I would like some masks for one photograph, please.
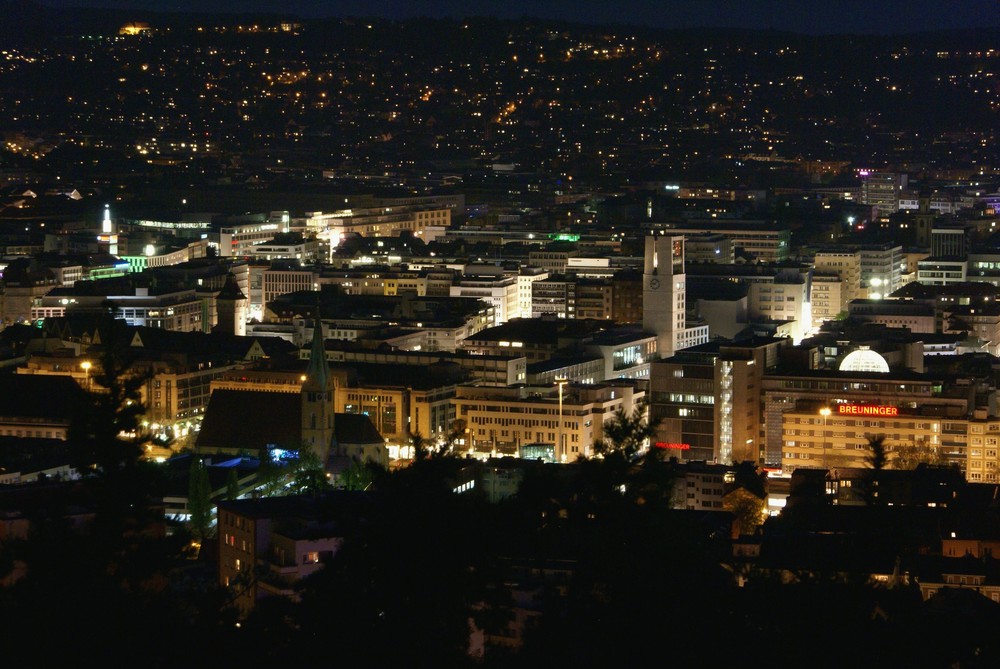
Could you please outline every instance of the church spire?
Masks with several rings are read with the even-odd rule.
[[[313,388],[326,389],[330,375],[329,365],[326,357],[322,322],[320,317],[321,311],[319,301],[317,297],[316,314],[313,322],[314,328],[309,361],[306,373],[307,381]]]

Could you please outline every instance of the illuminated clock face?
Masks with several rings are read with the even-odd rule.
[[[652,289],[658,289],[660,286],[660,282],[658,278],[652,278],[649,282],[649,287]]]

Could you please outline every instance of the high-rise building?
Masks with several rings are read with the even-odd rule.
[[[861,203],[874,206],[879,216],[887,216],[899,210],[900,193],[908,186],[908,175],[899,173],[863,170],[858,173],[862,181],[861,196]]]
[[[678,350],[708,341],[708,326],[686,328],[686,295],[685,248],[683,236],[651,235],[645,238],[643,281],[643,328],[657,336],[657,352],[660,358],[670,357]]]

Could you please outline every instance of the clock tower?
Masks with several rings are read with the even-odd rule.
[[[645,238],[643,281],[643,328],[657,336],[657,352],[661,359],[671,357],[677,347],[678,335],[685,331],[686,325],[685,309],[686,277],[684,272],[685,249],[683,236],[650,235]]]

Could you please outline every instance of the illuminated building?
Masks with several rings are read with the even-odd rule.
[[[861,203],[873,206],[879,216],[887,216],[899,210],[900,196],[908,184],[908,175],[899,173],[874,171],[870,170],[859,170],[858,175],[861,180]]]
[[[116,315],[130,325],[152,327],[181,332],[197,332],[203,330],[204,306],[194,289],[188,289],[171,286],[134,286],[129,283],[121,283],[116,278],[105,281],[78,282],[71,288],[61,287],[53,289],[40,300],[38,306],[32,308],[32,318],[41,320],[76,313],[106,313],[109,306],[115,310]]]
[[[935,310],[934,306],[923,301],[908,299],[873,300],[869,299],[856,299],[849,302],[847,310],[849,317],[855,320],[897,328],[904,327],[915,333],[933,333],[937,331]]]
[[[496,454],[519,455],[522,445],[548,444],[553,446],[554,461],[571,462],[582,456],[587,458],[595,456],[594,446],[604,439],[604,422],[611,419],[619,406],[630,416],[646,395],[634,382],[622,381],[593,384],[568,384],[566,388],[551,386],[534,387],[518,386],[508,388],[462,385],[456,386],[455,417],[466,422],[468,436],[466,446],[471,454],[483,457]],[[562,434],[562,448],[557,447]]]
[[[473,298],[484,301],[492,306],[495,319],[494,325],[499,325],[506,322],[519,312],[519,283],[516,275],[487,276],[467,274],[455,279],[450,291],[451,297],[460,297]]]
[[[860,278],[862,291],[868,291],[865,297],[871,299],[882,299],[892,294],[903,286],[902,279],[906,266],[901,246],[890,243],[862,245],[858,248],[861,258],[861,271]]]
[[[814,276],[813,323],[816,328],[822,321],[836,318],[839,313],[846,312],[850,301],[861,296],[861,255],[859,250],[851,249],[824,248],[817,251],[813,258]],[[828,277],[835,274],[839,281],[839,289],[833,286]],[[822,295],[815,300],[817,291]]]
[[[118,237],[116,224],[111,220],[110,205],[105,205],[100,234],[97,237],[100,247],[105,252],[113,256],[118,256]]]
[[[683,236],[669,236],[647,235],[645,239],[643,273],[643,306],[642,325],[645,330],[657,336],[657,355],[662,358],[670,357],[675,351],[706,342],[709,334],[707,326],[688,327],[686,321],[686,296],[685,249]]]
[[[688,447],[675,453],[680,460],[700,460],[725,464],[746,461],[759,462],[764,459],[760,408],[763,376],[768,368],[776,364],[781,349],[791,345],[788,339],[756,338],[749,340],[724,344],[711,342],[678,352],[674,356],[650,364],[650,419],[659,420],[657,441],[684,444]]]
[[[306,227],[320,238],[328,240],[331,248],[335,247],[345,236],[353,234],[369,237],[396,237],[402,232],[409,232],[427,242],[433,237],[430,232],[447,229],[451,224],[452,209],[447,207],[439,208],[432,206],[410,205],[394,205],[394,206],[348,209],[328,213],[320,212],[307,212],[306,217]]]
[[[843,313],[847,311],[847,301],[844,296],[844,283],[840,277],[832,273],[822,273],[818,271],[813,273],[809,300],[811,305],[812,321],[812,327],[813,331],[819,330],[824,322],[836,319]]]
[[[683,236],[716,234],[725,236],[729,239],[734,250],[740,250],[751,255],[761,263],[781,262],[788,259],[791,242],[791,231],[787,228],[757,220],[751,221],[740,221],[709,219],[691,219],[682,223],[654,224],[646,227],[659,230],[662,234]]]
[[[884,444],[889,458],[888,468],[892,468],[901,446],[924,446],[966,471],[967,462],[966,453],[972,451],[969,438],[970,423],[957,405],[941,412],[941,407],[902,407],[892,404],[830,403],[830,415],[823,416],[815,402],[802,402],[784,413],[781,420],[784,443],[781,462],[783,471],[790,473],[801,467],[830,469],[833,473],[840,469],[865,468],[870,455],[869,438],[885,434]],[[995,451],[989,468],[995,482],[997,461]],[[982,459],[976,457],[979,477],[983,474]],[[985,447],[981,446],[976,450],[980,455]]]

